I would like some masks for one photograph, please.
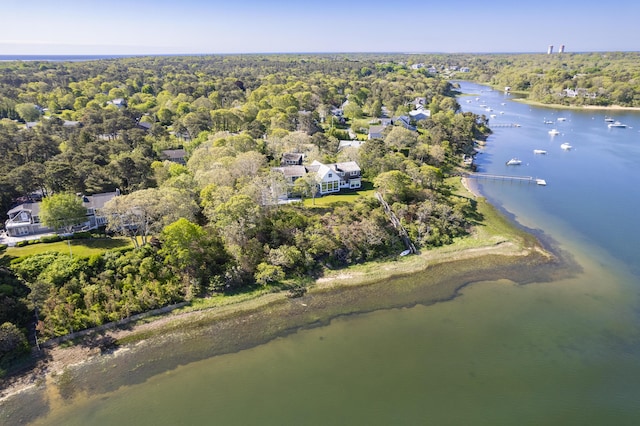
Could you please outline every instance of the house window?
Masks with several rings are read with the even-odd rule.
[[[328,176],[330,179],[332,177],[332,173],[329,173]]]
[[[357,176],[358,174],[358,172],[356,171],[351,171],[350,174],[352,176]]]

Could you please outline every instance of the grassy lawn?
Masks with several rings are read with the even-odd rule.
[[[338,202],[352,202],[359,197],[373,197],[375,191],[372,184],[369,182],[362,182],[362,187],[357,190],[344,190],[337,194],[333,195],[326,195],[322,197],[316,197],[315,200],[310,198],[304,200],[304,206],[312,208],[315,207],[325,207]]]
[[[98,254],[112,249],[132,246],[131,239],[121,237],[119,238],[93,239],[60,241],[52,243],[43,243],[33,244],[22,247],[9,247],[3,254],[15,258],[37,254],[49,251],[53,251],[68,254],[71,249],[72,256],[83,257],[87,257],[94,254]]]

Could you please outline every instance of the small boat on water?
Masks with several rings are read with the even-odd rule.
[[[568,143],[564,142],[566,143],[561,144],[560,147],[564,150],[568,150],[572,149],[572,146]]]
[[[609,122],[608,127],[611,128],[626,128],[627,126],[627,125],[622,123],[618,121],[614,121],[616,122],[610,123]]]
[[[566,121],[566,118],[562,117],[558,117],[557,120],[557,121],[561,122]]]
[[[542,123],[547,124],[553,124],[554,122],[550,120],[546,120]]]
[[[559,135],[560,133],[557,129],[553,129],[548,132],[551,135]]]
[[[546,150],[538,149],[534,149],[533,152],[535,154],[546,154],[547,152]]]
[[[546,186],[546,181],[543,179],[535,179],[537,185],[544,186]]]
[[[507,167],[508,166],[515,165],[521,165],[522,161],[516,158],[513,158],[506,162]]]
[[[616,121],[613,118],[609,117],[605,117],[604,121],[608,123],[613,123]]]

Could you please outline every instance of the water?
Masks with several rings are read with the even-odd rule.
[[[534,176],[546,179],[548,186],[482,181],[481,192],[525,226],[542,231],[581,266],[578,274],[553,281],[519,285],[507,280],[478,282],[464,288],[456,299],[436,304],[382,310],[332,319],[329,325],[300,331],[239,352],[191,362],[153,376],[142,383],[125,385],[94,396],[88,393],[65,403],[51,396],[51,413],[38,424],[95,425],[125,424],[316,425],[337,424],[602,425],[636,425],[640,416],[640,333],[637,242],[640,232],[634,221],[639,204],[633,169],[640,160],[638,137],[640,113],[615,113],[615,117],[632,128],[608,130],[602,112],[558,111],[511,102],[508,96],[468,83],[462,84],[473,103],[460,102],[465,109],[481,112],[480,101],[494,108],[497,122],[518,122],[521,128],[497,128],[477,161],[482,172]],[[563,134],[550,138],[545,120],[562,116],[567,121],[553,123]],[[524,161],[521,166],[505,166],[505,162],[515,156]],[[568,140],[575,148],[565,153],[558,145]],[[534,156],[532,149],[547,149],[547,156]],[[104,380],[114,380],[110,371],[104,371]]]

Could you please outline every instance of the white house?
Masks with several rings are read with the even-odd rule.
[[[288,185],[292,187],[296,180],[312,173],[317,176],[317,181],[316,194],[323,195],[340,192],[343,189],[357,189],[361,187],[361,169],[355,161],[327,164],[323,164],[315,160],[311,165],[307,166],[297,165],[278,167],[271,169],[283,174]]]
[[[423,107],[418,107],[418,108],[414,110],[409,112],[411,119],[418,121],[426,119],[430,117],[430,110],[422,108]]]
[[[315,160],[310,167],[317,167],[316,173],[318,177],[319,186],[318,191],[321,195],[338,192],[342,189],[357,189],[361,187],[361,169],[355,161],[327,164],[323,164]]]

